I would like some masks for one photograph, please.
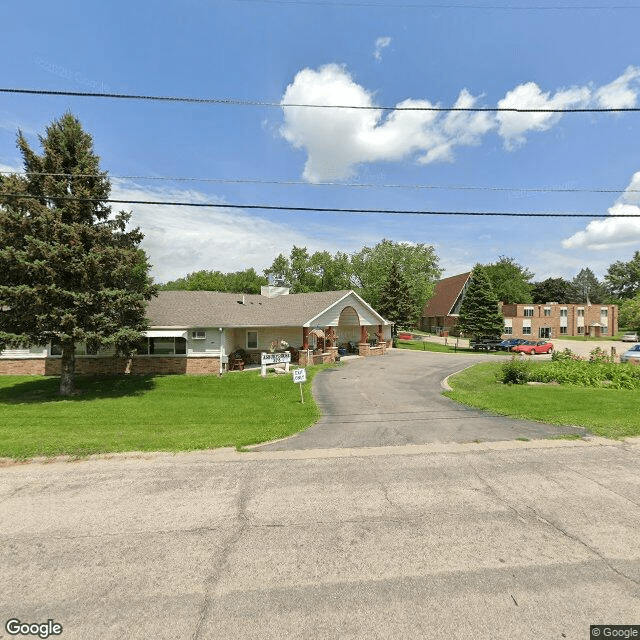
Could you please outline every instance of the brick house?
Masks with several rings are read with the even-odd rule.
[[[542,304],[503,304],[501,308],[505,321],[503,337],[544,338],[561,338],[565,336],[588,336],[595,337],[616,335],[618,328],[618,309],[616,305],[586,304],[569,304],[553,302]]]
[[[126,373],[147,374],[178,374],[221,373],[230,353],[241,348],[258,361],[259,354],[284,341],[292,347],[306,351],[301,356],[301,364],[335,361],[339,343],[350,342],[356,344],[361,356],[382,355],[391,343],[391,324],[354,292],[348,290],[290,295],[287,288],[268,286],[259,294],[251,295],[204,291],[162,291],[148,303],[147,312],[150,327],[135,356],[131,358],[118,358],[110,351],[88,352],[84,344],[78,344],[76,351],[76,373],[94,375]],[[53,345],[19,349],[6,349],[0,353],[0,374],[25,374],[60,375],[61,352]]]

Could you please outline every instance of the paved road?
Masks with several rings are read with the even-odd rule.
[[[323,413],[321,420],[306,431],[284,440],[252,448],[260,451],[344,447],[362,447],[449,442],[495,441],[522,438],[536,439],[564,433],[585,433],[582,429],[565,428],[534,422],[499,417],[465,407],[442,396],[441,381],[449,375],[475,363],[490,360],[495,362],[497,355],[448,354],[403,350],[390,350],[385,356],[351,360],[344,367],[323,371],[314,378],[313,393]]]
[[[590,623],[640,623],[640,439],[634,443],[545,441],[348,450],[238,454],[230,451],[130,457],[63,463],[17,465],[0,470],[0,624],[13,616],[24,622],[56,621],[63,625],[62,640],[180,639],[191,640],[300,639],[514,640],[587,639]]]

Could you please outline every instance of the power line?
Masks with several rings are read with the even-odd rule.
[[[356,2],[352,1],[340,2],[324,2],[320,0],[241,0],[239,1],[263,4],[310,5],[334,8],[349,7],[375,7],[396,9],[397,8],[424,9],[454,9],[524,11],[534,11],[538,10],[547,11],[582,10],[629,10],[640,9],[638,5],[546,5],[534,6],[490,5],[450,4],[383,3],[379,2]]]
[[[462,112],[497,112],[520,113],[601,113],[640,112],[640,107],[623,107],[619,108],[607,107],[592,107],[559,109],[555,108],[486,107],[391,106],[352,105],[334,104],[287,103],[253,100],[243,100],[232,98],[202,98],[97,92],[86,92],[17,88],[0,88],[0,93],[76,97],[83,97],[162,102],[169,102],[217,105],[280,108],[348,109],[361,110],[389,111]]]
[[[394,184],[374,183],[321,182],[315,183],[299,180],[271,180],[255,178],[215,178],[184,176],[171,176],[109,175],[109,179],[127,180],[173,181],[178,182],[198,182],[220,184],[258,184],[291,186],[386,189],[472,191],[507,192],[536,193],[602,193],[606,194],[631,193],[640,193],[640,189],[626,188],[538,187],[491,187],[467,185]],[[22,172],[0,171],[0,175],[70,177],[69,173],[31,172]],[[73,178],[86,178],[103,177],[98,174],[73,174]]]
[[[289,211],[328,213],[414,215],[433,216],[519,217],[540,218],[640,218],[640,214],[611,214],[578,212],[570,213],[546,212],[502,212],[480,211],[436,211],[420,210],[386,209],[340,208],[326,207],[313,207],[286,205],[249,204],[188,202],[182,201],[157,201],[122,199],[83,198],[72,196],[43,196],[26,194],[0,193],[0,197],[20,199],[38,199],[61,200],[81,202],[104,202],[117,204],[165,206],[179,206],[199,208],[243,209],[254,210]]]

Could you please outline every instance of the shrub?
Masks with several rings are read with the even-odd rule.
[[[597,347],[590,352],[589,362],[596,363],[614,363],[614,356],[608,355],[606,351],[600,347]]]
[[[565,362],[576,361],[580,361],[583,359],[576,354],[575,354],[568,348],[563,349],[565,350],[559,351],[554,351],[551,356],[552,361]]]
[[[498,380],[505,384],[524,384],[530,380],[531,368],[531,361],[514,356],[510,360],[503,363],[498,373]]]

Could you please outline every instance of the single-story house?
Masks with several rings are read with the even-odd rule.
[[[351,343],[362,356],[382,355],[391,344],[391,324],[352,290],[294,294],[282,287],[267,286],[262,288],[262,294],[239,294],[205,291],[162,291],[148,303],[147,314],[150,327],[135,356],[131,358],[117,358],[106,350],[90,354],[82,344],[77,345],[76,372],[84,374],[145,373],[220,373],[227,365],[229,355],[240,349],[257,362],[260,353],[282,348],[285,344],[300,351],[300,364],[334,361],[341,344]],[[23,349],[7,349],[0,353],[0,374],[58,374],[60,370],[60,353],[53,345]]]

